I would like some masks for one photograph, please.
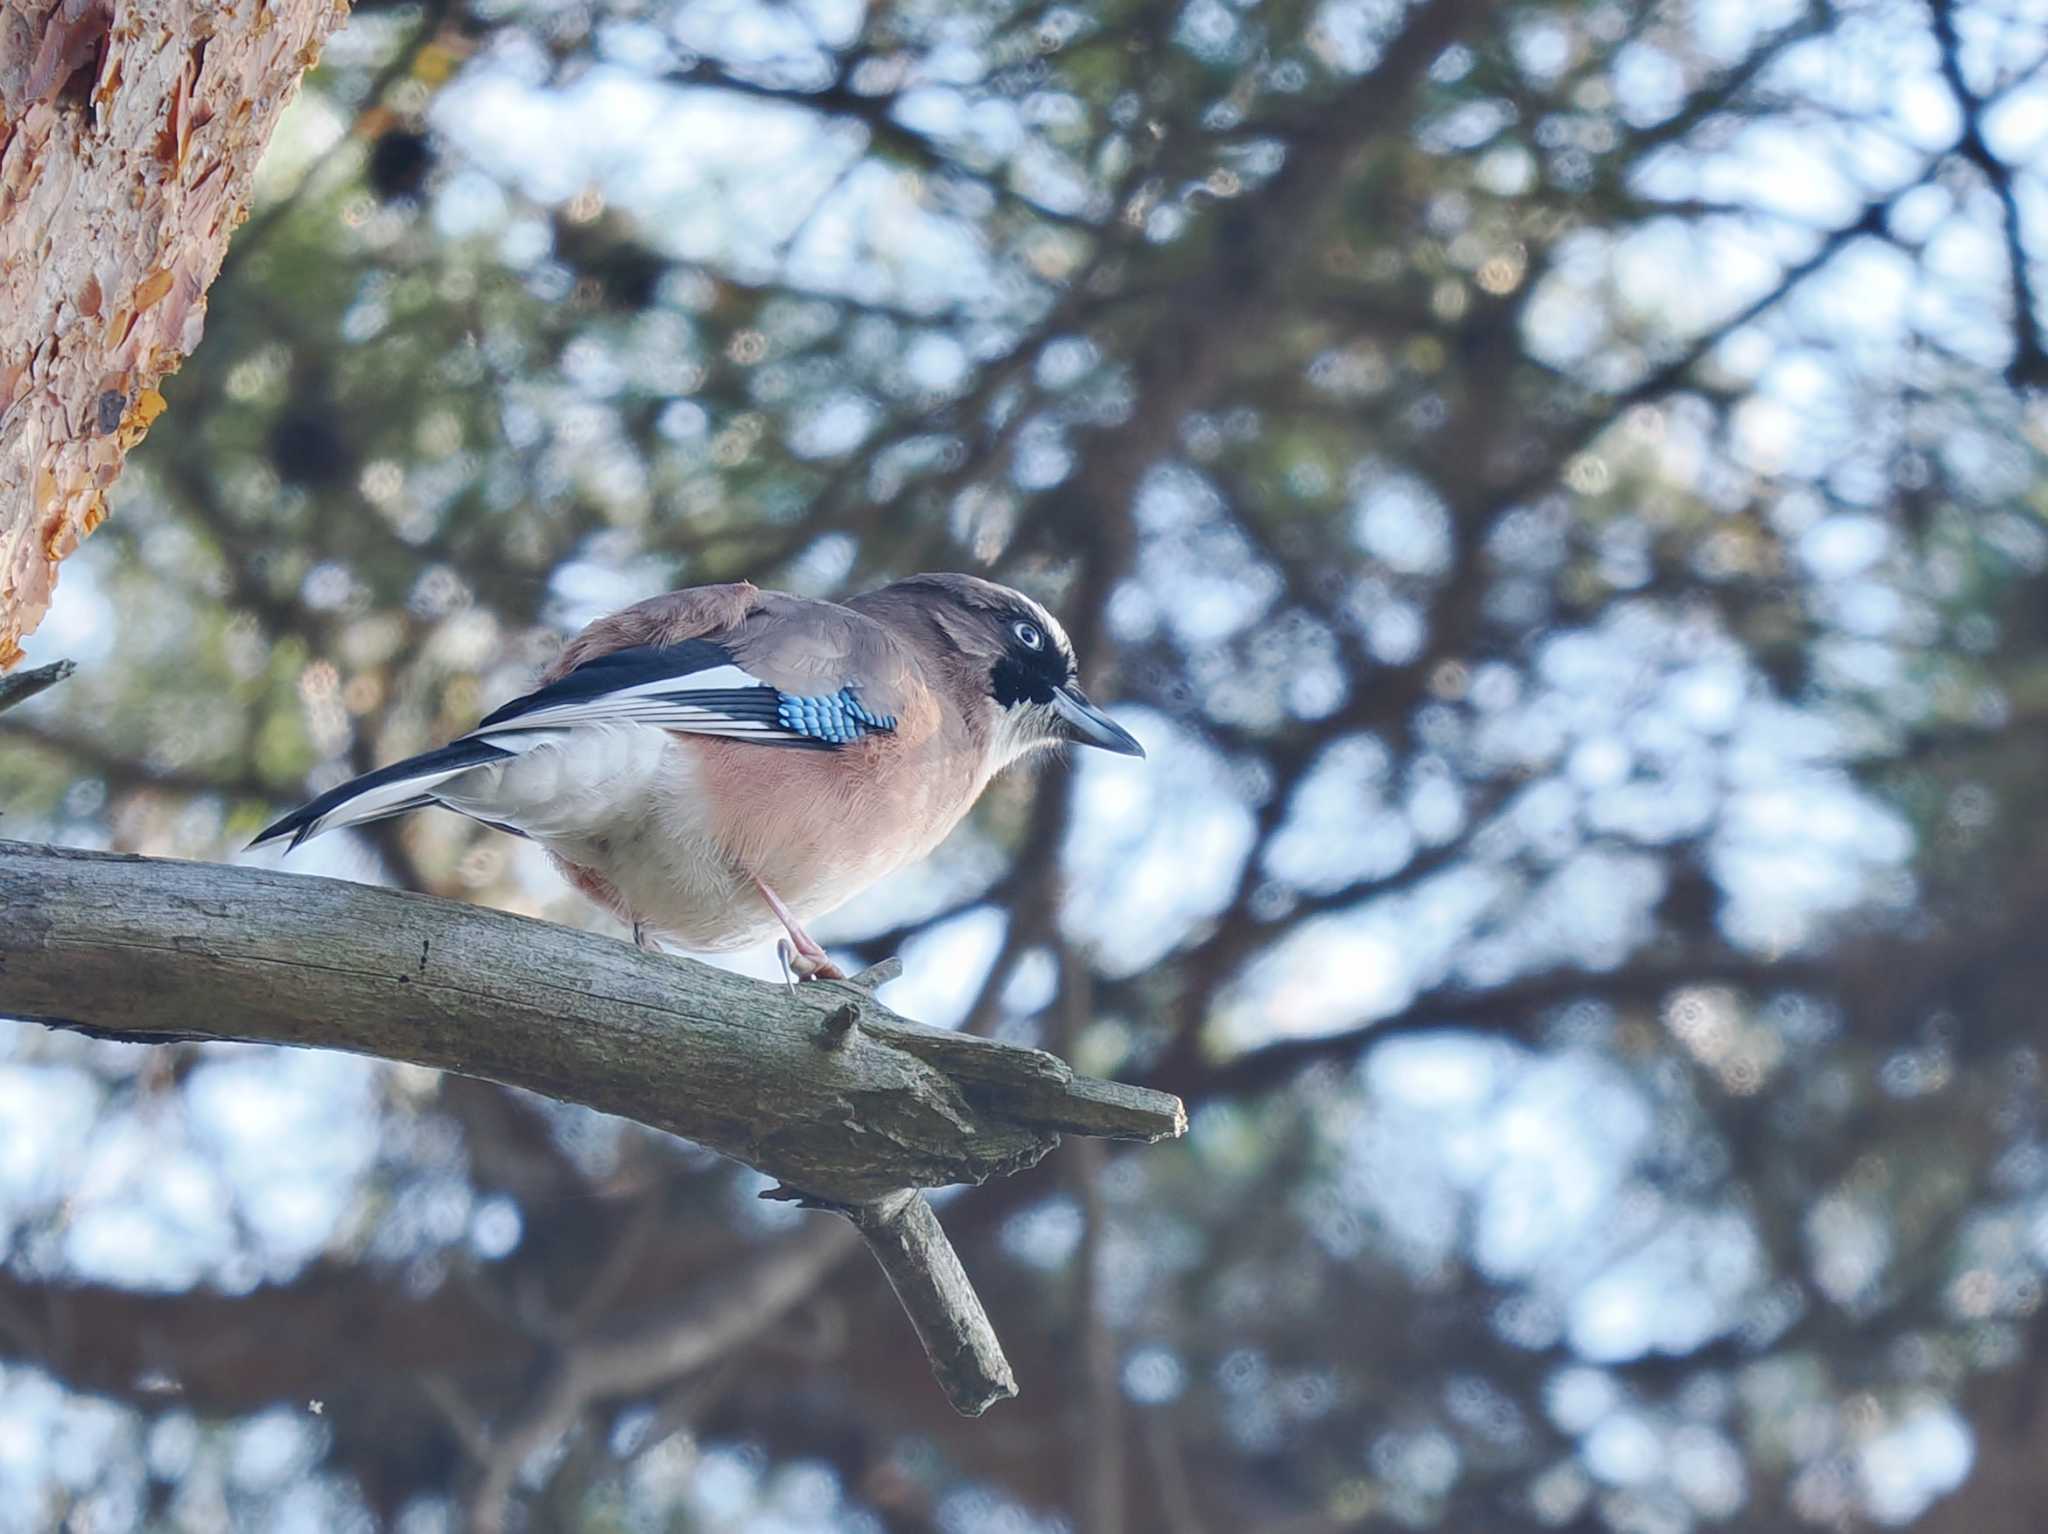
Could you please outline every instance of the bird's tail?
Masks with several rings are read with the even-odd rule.
[[[437,802],[432,791],[449,780],[482,765],[507,758],[516,753],[481,739],[466,738],[358,777],[323,794],[267,827],[250,844],[251,848],[290,838],[287,852],[324,831],[376,821]]]

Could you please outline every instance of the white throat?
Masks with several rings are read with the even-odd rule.
[[[1005,707],[990,700],[989,706],[995,715],[991,732],[989,756],[991,776],[1000,772],[1029,752],[1056,744],[1058,740],[1057,717],[1049,708],[1026,704],[1013,707]]]

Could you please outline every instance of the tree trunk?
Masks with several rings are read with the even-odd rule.
[[[106,516],[105,496],[126,455],[164,406],[156,386],[198,344],[209,287],[220,269],[230,234],[244,216],[255,166],[305,69],[347,9],[339,0],[13,0],[0,14],[0,672],[12,666],[51,601],[58,565]]]

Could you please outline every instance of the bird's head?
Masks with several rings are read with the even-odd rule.
[[[949,647],[976,694],[973,706],[985,710],[997,762],[1005,763],[1031,750],[1072,742],[1141,758],[1145,753],[1137,740],[1088,699],[1079,684],[1077,658],[1064,628],[1042,605],[1019,591],[976,577],[954,573],[912,576],[885,589],[912,604],[928,620],[935,639]]]

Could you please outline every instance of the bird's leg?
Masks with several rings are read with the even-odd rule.
[[[788,931],[790,952],[782,955],[785,967],[802,979],[846,979],[844,972],[831,962],[822,947],[805,932],[793,913],[764,881],[755,875],[753,882],[773,913]]]

